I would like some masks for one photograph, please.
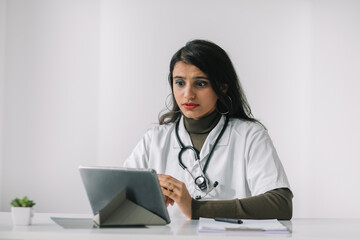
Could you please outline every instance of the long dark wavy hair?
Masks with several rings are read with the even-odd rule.
[[[232,63],[226,52],[219,46],[207,40],[193,40],[186,43],[186,45],[177,51],[173,56],[170,62],[170,71],[168,77],[168,81],[171,88],[171,94],[172,106],[170,106],[167,112],[159,114],[159,124],[165,124],[175,122],[181,117],[181,111],[175,100],[173,92],[173,70],[176,63],[180,61],[189,64],[194,65],[206,74],[214,91],[218,95],[217,107],[217,111],[227,115],[231,118],[236,118],[259,123],[252,115],[251,110]],[[227,90],[225,93],[223,90],[226,85]]]

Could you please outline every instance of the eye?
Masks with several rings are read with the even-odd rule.
[[[186,85],[185,84],[184,80],[175,80],[175,84],[181,87],[182,86]]]
[[[209,82],[201,80],[197,80],[195,83],[196,86],[199,87],[203,87],[209,84],[207,83]]]

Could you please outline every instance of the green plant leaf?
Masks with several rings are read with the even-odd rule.
[[[12,207],[13,206],[16,207],[20,207],[21,206],[20,199],[16,198],[11,202]]]
[[[24,196],[23,199],[20,200],[19,198],[14,198],[16,199],[12,200],[11,205],[15,207],[31,207],[35,205],[35,202],[31,200],[29,200],[27,196]]]

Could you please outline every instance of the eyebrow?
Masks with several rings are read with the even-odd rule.
[[[202,79],[209,80],[209,78],[207,77],[201,76],[197,76],[199,77],[195,77],[192,79],[201,80]]]
[[[198,77],[194,77],[193,79],[198,80],[203,80],[201,79],[208,80],[210,79],[208,77],[200,76],[196,76]],[[184,79],[184,77],[180,76],[174,76],[173,79]]]

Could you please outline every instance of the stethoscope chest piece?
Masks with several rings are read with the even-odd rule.
[[[202,176],[197,176],[199,177],[195,178],[195,183],[202,191],[206,191],[207,187],[206,179]]]

